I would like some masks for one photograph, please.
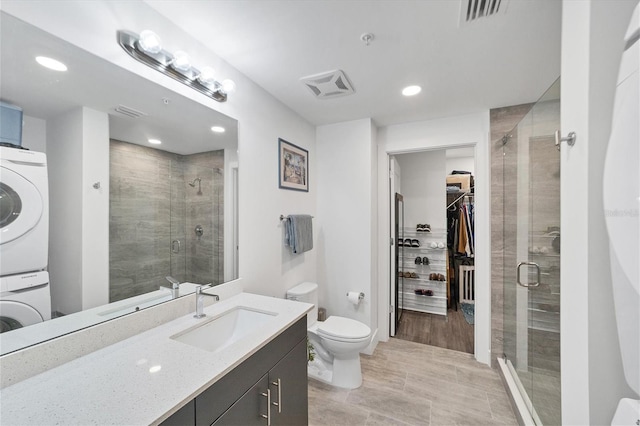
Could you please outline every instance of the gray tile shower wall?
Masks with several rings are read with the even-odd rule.
[[[123,142],[112,140],[110,146],[110,302],[156,290],[160,284],[165,284],[165,276],[170,275],[181,281],[189,281],[199,283],[221,283],[223,275],[223,182],[224,155],[221,150],[185,156]],[[202,237],[196,237],[194,230],[197,224],[203,227]],[[189,186],[198,176],[201,181]]]
[[[211,283],[218,284],[223,282],[224,238],[224,155],[223,151],[213,151],[184,156],[185,181],[192,182],[198,178],[202,179],[194,187],[186,186],[186,248],[187,280],[196,283]],[[198,236],[194,230],[199,224],[202,228],[202,235]]]

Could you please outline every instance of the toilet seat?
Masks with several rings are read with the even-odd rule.
[[[352,319],[336,316],[330,316],[326,321],[317,323],[317,334],[326,339],[345,342],[354,342],[354,343],[369,339],[371,332],[370,328],[366,325],[358,321]]]

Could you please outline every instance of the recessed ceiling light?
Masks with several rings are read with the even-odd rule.
[[[406,87],[402,90],[402,94],[405,96],[412,96],[416,95],[421,92],[421,88],[422,87],[415,85]]]
[[[161,365],[153,365],[149,370],[150,373],[155,373],[160,371],[161,369]]]
[[[54,59],[47,57],[41,56],[39,56],[35,58],[38,63],[43,66],[52,70],[59,71],[67,71],[67,66],[63,63]]]
[[[147,141],[151,144],[161,144],[162,142],[160,140],[156,139],[150,139]]]
[[[216,133],[224,133],[226,129],[220,126],[214,126],[210,128],[212,129],[211,130]]]

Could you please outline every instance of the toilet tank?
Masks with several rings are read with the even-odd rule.
[[[290,300],[294,300],[307,303],[310,303],[314,305],[313,309],[307,313],[307,324],[308,328],[315,324],[317,320],[318,311],[317,300],[317,291],[318,287],[316,283],[308,282],[304,282],[287,291],[286,298]]]

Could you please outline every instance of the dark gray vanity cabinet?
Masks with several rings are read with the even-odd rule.
[[[223,426],[230,425],[308,425],[307,353],[306,348],[306,315],[283,332],[253,355],[221,378],[184,407],[163,422],[163,426],[172,425]]]
[[[306,425],[308,421],[308,402],[306,373],[306,340],[298,343],[295,348],[264,376],[230,408],[214,422],[214,426],[225,426],[240,425],[245,426],[262,425]],[[305,379],[300,380],[301,372]],[[305,363],[300,362],[301,358]]]

